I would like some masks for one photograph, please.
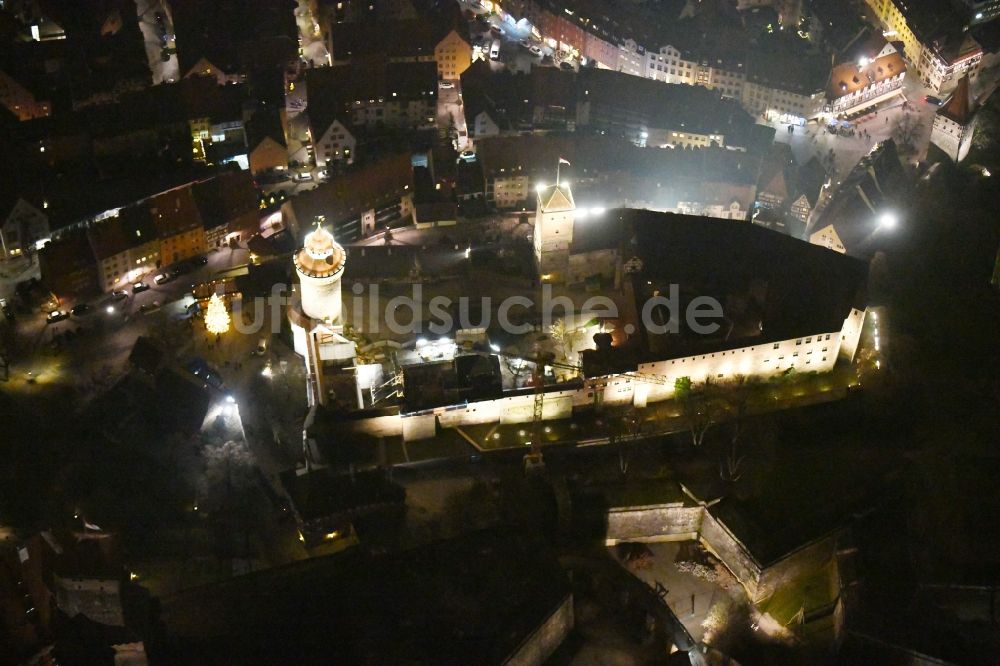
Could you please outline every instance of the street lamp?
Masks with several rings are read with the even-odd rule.
[[[897,226],[898,222],[897,216],[893,212],[887,211],[882,213],[878,219],[878,227],[882,229],[891,230]]]

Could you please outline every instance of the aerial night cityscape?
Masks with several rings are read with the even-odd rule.
[[[0,665],[489,664],[574,666],[819,664],[1000,665],[1000,101],[1000,0],[0,0]]]

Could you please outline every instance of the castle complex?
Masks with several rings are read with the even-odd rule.
[[[570,185],[564,182],[538,187],[531,252],[538,283],[557,285],[571,294],[585,284],[627,303],[617,318],[579,329],[584,336],[575,378],[544,372],[542,420],[565,419],[597,405],[631,405],[638,407],[673,397],[676,381],[685,377],[694,383],[723,382],[742,376],[762,379],[792,373],[822,373],[854,358],[865,322],[865,264],[852,258],[742,222],[628,209],[606,211],[597,218],[578,216]],[[359,363],[354,343],[344,337],[340,283],[345,271],[346,252],[320,224],[307,235],[294,260],[300,286],[289,310],[297,352],[304,356],[308,373],[310,405],[330,408],[331,376],[351,364],[357,399],[349,429],[412,441],[434,437],[443,429],[475,424],[531,423],[535,416],[533,392],[500,370],[499,360],[517,353],[520,343],[501,330],[486,329],[477,343],[460,329],[438,343],[441,353],[425,354],[428,342],[418,337],[413,353],[405,348],[381,363]],[[673,292],[681,309],[709,296],[722,306],[720,323],[712,334],[697,334],[685,325],[663,333],[659,325],[672,317],[666,306],[649,306]],[[367,376],[397,387],[383,398],[374,399],[375,382],[361,386]],[[360,256],[370,258],[376,249],[392,253],[392,248],[359,248]],[[614,334],[593,336],[597,347],[586,338],[601,328]],[[569,312],[567,321],[592,316]],[[537,328],[523,340],[540,338]]]

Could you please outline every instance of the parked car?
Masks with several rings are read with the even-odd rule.
[[[54,310],[49,312],[47,316],[47,323],[53,323],[65,320],[70,317],[70,313],[62,310]]]
[[[296,182],[303,182],[310,181],[314,178],[310,172],[303,172],[301,173],[295,173],[293,180]]]
[[[159,285],[164,284],[173,280],[175,276],[168,272],[162,272],[164,273],[157,274],[154,278],[155,284]]]
[[[84,303],[76,306],[71,309],[71,314],[76,317],[81,317],[88,314],[93,310],[89,304]]]
[[[574,69],[573,65],[568,62],[564,61],[559,63],[560,70],[561,69],[569,71],[573,71]]]
[[[158,300],[154,300],[153,302],[148,304],[144,304],[140,306],[139,311],[144,314],[148,314],[159,310],[161,306],[160,302]]]
[[[926,102],[935,105],[942,105],[942,99],[932,95],[928,95],[924,97]]]
[[[116,290],[111,293],[112,300],[117,301],[121,301],[127,299],[129,295],[127,291],[123,290]]]
[[[205,360],[199,357],[195,357],[187,366],[188,370],[204,382],[205,386],[210,386],[218,390],[222,390],[225,386],[220,373],[215,369],[208,365]]]
[[[459,153],[459,159],[467,162],[471,162],[476,161],[476,154],[474,151],[466,149]]]
[[[537,56],[541,56],[543,53],[541,49],[537,46],[532,46],[528,49],[533,55]]]
[[[142,281],[140,281],[133,284],[133,293],[140,293],[149,289],[150,288],[148,284]]]
[[[442,89],[452,89],[455,87],[453,82],[447,81],[441,81],[438,86]]]
[[[519,42],[520,46],[526,49],[530,49],[531,45],[530,41],[526,39],[520,39]]]

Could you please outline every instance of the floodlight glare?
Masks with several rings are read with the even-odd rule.
[[[889,230],[895,228],[898,222],[897,216],[891,212],[883,212],[878,221],[879,227]]]

